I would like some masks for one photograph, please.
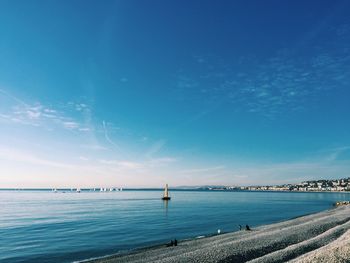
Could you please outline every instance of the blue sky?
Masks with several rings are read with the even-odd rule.
[[[108,186],[157,187],[167,183],[171,185],[196,185],[211,184],[240,185],[286,183],[318,178],[338,178],[350,176],[350,103],[350,34],[349,1],[140,1],[0,1],[0,187],[97,187]]]

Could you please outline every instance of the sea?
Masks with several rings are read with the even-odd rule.
[[[216,191],[181,190],[171,190],[171,201],[161,201],[162,190],[128,190],[109,192],[99,192],[84,190],[80,193],[60,190],[56,193],[49,190],[0,190],[0,262],[76,262],[118,253],[127,253],[136,249],[168,243],[175,238],[179,241],[217,234],[219,229],[221,233],[239,231],[239,225],[245,226],[247,224],[252,228],[262,225],[274,223],[304,215],[325,210],[332,208],[335,201],[350,199],[350,193],[286,192]]]

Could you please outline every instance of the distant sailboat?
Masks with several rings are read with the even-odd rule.
[[[169,195],[168,188],[168,184],[166,184],[164,191],[164,196],[163,194],[162,200],[170,200],[171,198]]]

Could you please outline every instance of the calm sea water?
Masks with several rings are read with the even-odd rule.
[[[239,224],[255,226],[272,223],[315,212],[331,208],[335,200],[349,200],[350,194],[344,193],[313,193],[255,192],[171,191],[172,200],[168,202],[160,201],[161,191],[130,191],[103,193],[98,192],[66,193],[55,193],[48,191],[0,191],[0,262],[71,262],[126,251],[137,248],[163,243],[175,238],[179,240],[213,234],[220,228],[222,232],[237,231]]]

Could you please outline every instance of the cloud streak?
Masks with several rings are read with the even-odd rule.
[[[104,132],[104,136],[107,142],[118,150],[120,150],[120,148],[109,136],[107,129],[106,122],[104,121],[102,121],[103,130]]]

